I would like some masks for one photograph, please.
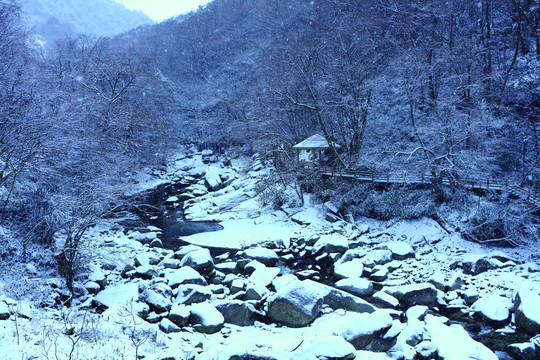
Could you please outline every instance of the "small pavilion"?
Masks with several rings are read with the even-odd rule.
[[[330,149],[330,147],[325,137],[319,134],[316,134],[293,146],[293,149],[295,149],[297,154],[297,161],[299,165],[305,168],[314,168],[321,165],[321,161],[322,155],[324,151]]]

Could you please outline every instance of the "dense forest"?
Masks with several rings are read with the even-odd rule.
[[[59,259],[67,263],[76,254],[78,241],[96,217],[107,214],[123,202],[123,185],[136,180],[137,173],[164,166],[167,158],[183,144],[261,154],[277,149],[288,154],[290,146],[317,132],[339,145],[337,160],[342,167],[427,172],[459,180],[463,176],[498,177],[535,188],[540,187],[540,128],[540,4],[539,0],[423,1],[379,0],[215,0],[197,12],[152,26],[141,27],[112,38],[95,38],[89,35],[71,36],[43,46],[23,27],[21,7],[15,0],[0,0],[0,185],[3,223],[15,226],[27,243],[51,245],[54,232],[63,231],[69,239]]]

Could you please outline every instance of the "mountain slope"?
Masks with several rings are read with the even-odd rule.
[[[20,4],[27,15],[27,22],[30,26],[35,27],[36,31],[46,39],[52,41],[71,33],[86,33],[101,36],[111,36],[147,24],[154,23],[150,18],[141,12],[127,9],[123,5],[112,0],[94,0],[90,1],[80,0],[20,0]]]

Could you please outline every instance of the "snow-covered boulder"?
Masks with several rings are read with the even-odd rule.
[[[158,312],[163,312],[168,311],[172,308],[172,303],[169,299],[159,292],[153,289],[147,289],[144,290],[140,297],[141,300],[146,302],[150,306],[151,310]]]
[[[383,291],[378,291],[374,293],[372,297],[374,302],[375,303],[385,308],[396,309],[398,308],[400,304],[398,299],[391,295]]]
[[[261,300],[269,294],[268,290],[264,285],[258,284],[249,283],[246,288],[245,293],[243,297],[243,300],[254,300],[258,301]]]
[[[277,292],[278,292],[284,288],[289,284],[293,282],[298,280],[298,278],[293,274],[284,274],[286,275],[278,276],[272,281],[272,285]]]
[[[319,240],[315,244],[313,247],[313,253],[317,254],[318,253],[324,251],[328,253],[345,253],[349,248],[348,240],[344,235],[333,233],[335,234],[325,235],[321,236]]]
[[[319,313],[322,307],[324,294],[321,290],[320,284],[307,280],[302,281],[295,281],[268,299],[268,311],[267,315],[271,320],[289,325],[293,327],[302,327],[312,322]]]
[[[345,291],[337,289],[321,284],[316,283],[324,294],[323,301],[323,305],[328,305],[331,309],[336,310],[341,309],[354,312],[363,313],[371,313],[375,311],[375,307],[366,301],[360,298]]]
[[[388,263],[393,260],[393,256],[391,250],[382,249],[379,249],[368,252],[362,259],[362,262],[369,267],[373,267],[376,265],[383,265]]]
[[[165,278],[168,282],[169,286],[172,288],[179,287],[177,286],[185,284],[206,285],[207,282],[197,271],[192,268],[188,266],[184,266],[179,269],[165,273]]]
[[[100,305],[105,306],[109,308],[120,305],[121,306],[126,306],[136,300],[139,296],[138,285],[135,283],[128,283],[114,286],[110,286],[106,288],[100,292],[94,297],[94,301]]]
[[[372,282],[366,279],[362,278],[347,278],[337,281],[335,284],[336,287],[357,296],[371,296],[374,291]]]
[[[353,260],[341,263],[336,263],[334,266],[334,273],[336,277],[341,279],[346,278],[359,278],[362,276],[364,269],[364,265],[362,260],[358,259],[351,259]]]
[[[342,328],[335,331],[338,335],[342,336],[357,349],[372,349],[368,346],[377,339],[381,338],[392,325],[392,319],[388,312],[383,310],[379,310],[369,314],[348,313],[346,317],[343,318]]]
[[[240,255],[247,258],[255,260],[267,266],[273,266],[278,262],[279,258],[275,251],[266,248],[260,247],[252,248],[246,250],[242,253]]]
[[[538,360],[540,357],[540,351],[534,343],[530,342],[524,343],[518,343],[512,344],[508,346],[508,352],[513,355],[516,359],[527,360]]]
[[[208,190],[213,191],[219,190],[222,186],[222,182],[220,174],[221,174],[221,169],[214,166],[208,166],[205,171],[205,184],[208,189]]]
[[[277,277],[281,270],[275,267],[266,267],[262,268],[259,268],[254,271],[249,278],[249,281],[254,284],[257,284],[263,286],[267,286],[272,283],[273,280]]]
[[[188,305],[195,303],[200,303],[205,301],[211,298],[212,294],[211,290],[207,287],[199,285],[189,284],[191,285],[182,285],[178,287],[178,293],[176,298],[175,303],[181,304]]]
[[[382,266],[378,265],[374,267],[372,272],[369,277],[372,281],[379,282],[386,280],[389,274],[389,270],[386,266]]]
[[[461,267],[465,274],[473,275],[477,275],[484,272],[490,270],[495,269],[499,266],[490,258],[485,256],[477,255],[470,255],[463,259],[461,263]]]
[[[254,307],[250,304],[246,302],[238,300],[221,300],[212,303],[216,308],[224,317],[226,323],[228,323],[240,326],[248,326],[253,325],[255,321],[259,318],[259,314]]]
[[[188,266],[199,272],[199,273],[206,274],[213,270],[214,266],[213,260],[209,250],[205,248],[200,248],[200,249],[193,251],[187,253],[182,259],[180,263],[181,266]]]
[[[540,295],[526,288],[521,288],[514,293],[514,303],[515,319],[516,325],[528,332],[534,334],[540,333],[540,309],[538,305],[540,304]]]
[[[92,281],[87,281],[84,286],[86,290],[89,294],[97,294],[101,290],[101,286],[97,283]]]
[[[223,328],[224,324],[224,317],[212,304],[208,303],[199,303],[191,306],[191,314],[189,320],[193,326],[196,331],[207,334],[211,334],[215,333],[219,331]]]
[[[168,334],[173,333],[177,333],[182,331],[182,329],[177,325],[168,319],[164,318],[160,321],[159,325],[159,329],[165,333]]]
[[[409,243],[402,241],[391,241],[382,245],[382,248],[391,251],[393,259],[400,260],[404,260],[408,258],[413,258],[415,255],[414,249],[412,247]]]
[[[398,299],[401,305],[407,308],[416,305],[424,305],[430,307],[434,307],[437,302],[437,298],[438,292],[434,285],[427,283],[422,283],[418,284],[414,284],[383,288],[384,291]]]
[[[185,326],[188,323],[190,315],[190,310],[188,306],[181,304],[174,304],[171,309],[169,313],[168,319],[178,326],[183,327],[181,326]]]
[[[426,318],[426,323],[425,328],[432,342],[438,349],[438,357],[442,360],[474,360],[478,359],[487,360],[498,360],[498,357],[490,350],[482,344],[473,340],[462,326],[458,325],[447,326],[434,316],[428,315]]]
[[[512,306],[511,300],[505,297],[499,296],[490,296],[488,297],[481,297],[472,305],[471,309],[487,321],[498,324],[509,322],[510,318],[510,309]]]

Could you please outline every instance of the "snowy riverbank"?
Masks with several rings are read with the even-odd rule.
[[[28,291],[12,292],[5,282],[0,288],[0,359],[116,359],[134,359],[137,355],[149,359],[435,359],[495,359],[510,355],[518,359],[537,359],[540,341],[534,337],[540,330],[540,277],[537,246],[526,249],[503,249],[487,248],[465,241],[457,234],[448,234],[434,221],[427,219],[389,223],[363,219],[352,224],[338,219],[331,204],[316,204],[307,197],[306,205],[276,210],[259,202],[261,180],[271,171],[257,158],[223,159],[206,152],[180,155],[160,177],[141,181],[132,192],[144,190],[158,184],[183,182],[183,190],[167,199],[168,207],[183,206],[186,219],[201,221],[219,221],[224,227],[222,231],[192,235],[182,239],[193,244],[172,251],[158,247],[161,229],[153,227],[128,231],[113,220],[104,220],[87,234],[89,267],[79,279],[82,295],[75,307],[68,309],[54,305],[65,292],[60,279],[49,278],[36,267],[27,266],[20,275],[20,287],[28,286]],[[214,257],[204,246],[228,248]],[[36,301],[35,293],[46,293],[51,301]]]

